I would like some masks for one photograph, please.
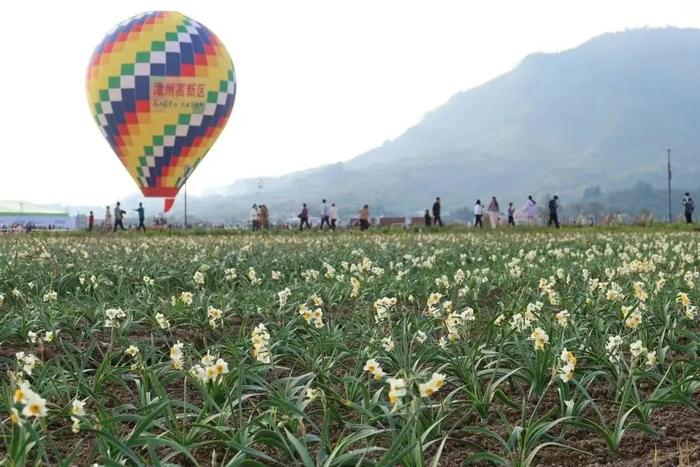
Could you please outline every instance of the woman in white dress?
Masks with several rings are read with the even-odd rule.
[[[522,209],[525,214],[528,224],[534,224],[536,218],[538,214],[538,210],[535,202],[532,197],[533,196],[529,196],[525,203]]]
[[[488,214],[489,218],[489,222],[492,228],[496,228],[499,222],[500,214],[500,210],[499,205],[495,196],[493,196],[491,201],[487,209]]]
[[[106,206],[105,217],[105,219],[103,223],[102,230],[104,232],[109,232],[112,228],[112,224],[113,224],[111,212],[109,206]]]

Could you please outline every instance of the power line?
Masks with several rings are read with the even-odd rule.
[[[672,222],[672,212],[671,191],[671,181],[672,177],[671,166],[671,154],[672,148],[667,148],[668,166],[668,221],[670,225]]]

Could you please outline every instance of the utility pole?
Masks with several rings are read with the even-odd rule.
[[[184,188],[184,228],[186,229],[188,228],[187,215],[187,184],[185,181]]]
[[[671,190],[671,180],[672,176],[671,167],[671,153],[672,149],[668,147],[667,151],[668,175],[668,221],[670,225],[672,222],[672,211]]]

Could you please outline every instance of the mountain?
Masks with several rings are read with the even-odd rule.
[[[375,213],[408,214],[428,208],[435,196],[441,195],[446,212],[472,204],[477,197],[484,199],[496,194],[502,203],[512,200],[518,207],[529,193],[540,199],[550,193],[560,193],[563,206],[580,198],[587,187],[598,186],[607,191],[630,189],[640,181],[661,189],[666,183],[666,147],[673,147],[674,187],[693,188],[700,185],[700,29],[635,29],[598,36],[575,48],[554,54],[537,53],[527,57],[514,69],[482,85],[453,96],[448,102],[426,114],[422,120],[402,135],[351,160],[265,180],[264,190],[258,190],[256,180],[241,180],[217,195],[190,199],[191,213],[203,217],[242,218],[252,202],[266,202],[273,216],[292,216],[304,201],[315,209],[323,196],[338,203],[343,213],[354,213],[361,204],[369,203]]]

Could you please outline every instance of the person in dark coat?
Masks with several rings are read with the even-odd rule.
[[[692,217],[694,210],[694,202],[688,191],[686,192],[684,197],[682,203],[687,224],[693,224]]]
[[[431,217],[428,209],[426,209],[424,214],[425,224],[427,226],[431,226]]]
[[[126,211],[122,210],[121,207],[120,202],[117,202],[114,209],[114,223],[113,232],[117,232],[116,231],[118,227],[122,230],[126,230],[123,224],[123,218]]]
[[[443,223],[441,219],[441,206],[440,197],[436,197],[436,201],[434,203],[432,207],[433,219],[433,224],[443,226]]]
[[[359,211],[359,216],[360,230],[363,231],[368,229],[370,225],[369,222],[370,215],[369,212],[369,208],[367,204],[365,204]]]
[[[554,195],[550,200],[548,204],[549,212],[549,217],[548,226],[554,224],[557,229],[560,228],[558,217],[558,207],[559,209],[558,199],[559,199],[557,195]]]
[[[514,217],[515,209],[512,202],[510,202],[508,208],[507,212],[508,216],[508,225],[511,226],[515,226]]]
[[[309,230],[311,227],[310,223],[309,225],[308,216],[309,214],[308,209],[306,204],[304,203],[302,207],[302,211],[301,212],[298,216],[300,219],[300,231],[303,230],[304,224]]]

